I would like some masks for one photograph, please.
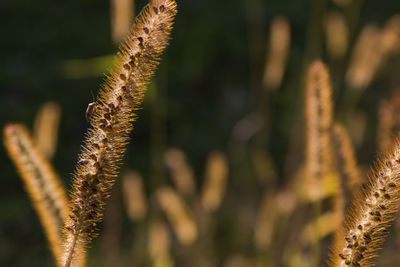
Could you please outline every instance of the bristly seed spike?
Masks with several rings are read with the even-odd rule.
[[[129,37],[121,47],[115,71],[108,76],[106,84],[102,88],[96,102],[88,107],[87,116],[91,123],[91,129],[89,129],[74,177],[73,187],[71,195],[71,203],[77,203],[73,207],[73,219],[66,221],[66,227],[73,227],[74,231],[65,231],[65,251],[63,261],[64,267],[70,267],[76,259],[76,247],[85,246],[96,234],[95,224],[102,220],[102,212],[105,200],[109,195],[109,191],[117,174],[120,163],[127,144],[128,136],[132,129],[132,123],[136,117],[135,113],[142,101],[146,87],[158,64],[162,53],[168,43],[174,17],[176,13],[176,2],[172,0],[152,0],[139,15]],[[167,25],[161,29],[160,25]]]
[[[337,236],[342,239],[333,247],[329,266],[342,266],[346,265],[357,266],[371,266],[371,259],[376,256],[376,252],[382,245],[385,236],[387,235],[389,226],[400,207],[399,198],[400,190],[398,186],[400,179],[400,169],[398,165],[391,163],[397,160],[400,154],[400,140],[398,137],[392,145],[392,149],[381,156],[377,161],[375,169],[370,176],[369,182],[367,186],[360,188],[360,191],[353,200],[349,209],[351,211],[345,222],[346,228],[337,230]],[[350,242],[348,237],[350,233],[353,237],[354,242]]]

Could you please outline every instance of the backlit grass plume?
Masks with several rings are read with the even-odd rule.
[[[61,266],[62,246],[62,238],[63,236],[61,231],[63,224],[69,213],[66,193],[60,180],[45,157],[33,142],[31,137],[25,126],[20,124],[8,124],[4,129],[4,142],[10,157],[17,168],[24,182],[25,187],[33,203],[33,205],[38,214],[50,245],[50,248],[54,256],[58,266]]]
[[[330,266],[371,266],[370,260],[376,256],[376,252],[381,246],[388,231],[388,227],[393,219],[393,215],[398,211],[400,204],[399,200],[400,188],[400,140],[397,139],[390,150],[384,154],[377,160],[376,167],[372,172],[367,186],[363,187],[351,204],[351,208],[346,219],[344,230],[338,230],[336,234],[340,242],[336,243],[332,250]]]
[[[330,78],[326,66],[318,60],[312,63],[308,71],[305,93],[305,124],[306,148],[305,163],[306,169],[307,185],[311,199],[321,199],[321,195],[320,182],[332,172],[331,142],[330,129],[332,122],[332,107]]]
[[[76,257],[76,247],[81,244],[86,245],[96,234],[96,226],[101,220],[104,203],[118,170],[120,161],[125,151],[128,140],[128,136],[132,129],[132,123],[135,119],[135,112],[142,101],[145,88],[159,61],[161,55],[168,42],[173,20],[176,13],[176,2],[172,0],[153,0],[144,9],[137,18],[130,35],[122,46],[115,69],[108,78],[96,102],[89,105],[86,116],[91,125],[82,149],[74,176],[73,186],[71,196],[71,213],[65,227],[66,231],[65,252],[63,260],[65,267],[69,267]]]

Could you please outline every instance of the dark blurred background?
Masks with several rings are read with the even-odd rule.
[[[346,124],[346,113],[348,102],[367,120],[356,150],[361,165],[367,165],[374,159],[377,146],[378,102],[389,97],[400,84],[400,56],[395,53],[381,65],[374,78],[357,97],[347,97],[345,75],[357,37],[363,27],[372,22],[381,27],[400,10],[400,1],[372,1],[350,0],[345,4],[324,0],[299,1],[249,0],[213,1],[209,0],[193,1],[178,1],[178,12],[170,44],[157,71],[138,116],[123,167],[137,169],[143,176],[146,191],[149,195],[162,185],[170,182],[163,161],[164,150],[175,146],[185,152],[187,159],[194,171],[197,185],[201,185],[207,155],[216,148],[227,155],[230,165],[227,194],[220,212],[215,244],[214,263],[219,267],[231,253],[243,252],[253,256],[247,232],[240,242],[232,236],[243,221],[249,220],[248,229],[263,192],[272,183],[283,186],[303,159],[302,144],[302,100],[305,69],[313,59],[322,58],[331,69],[337,119]],[[77,0],[61,1],[1,0],[0,5],[0,56],[2,65],[0,75],[0,124],[2,128],[7,122],[24,122],[31,128],[37,111],[46,101],[55,101],[61,106],[62,112],[57,149],[52,162],[68,188],[87,125],[84,115],[87,105],[96,95],[112,62],[111,57],[117,50],[118,46],[112,37],[110,1]],[[1,185],[0,190],[0,266],[54,266],[38,219],[14,167],[2,146],[0,152]],[[262,85],[268,51],[271,20],[278,15],[285,16],[290,25],[290,49],[283,79],[279,89],[269,90]],[[328,54],[324,26],[325,14],[334,10],[344,15],[348,24],[348,50],[340,60],[335,60]],[[275,180],[266,182],[258,178],[252,167],[252,153],[255,149],[267,152],[274,167]],[[128,222],[126,215],[122,215],[123,221],[120,249],[125,256],[131,252],[131,241],[138,228]],[[102,236],[94,241],[88,266],[99,266]],[[136,15],[147,2],[138,0],[134,2]],[[176,266],[192,266],[183,260]],[[150,266],[145,261],[137,265]]]

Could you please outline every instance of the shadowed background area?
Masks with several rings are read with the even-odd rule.
[[[305,78],[308,65],[318,57],[327,64],[331,74],[334,118],[347,128],[364,181],[368,167],[378,152],[384,150],[400,126],[399,112],[400,64],[400,21],[393,16],[400,13],[400,1],[329,0],[291,1],[236,0],[220,1],[178,1],[178,13],[169,45],[148,91],[137,119],[119,177],[108,202],[100,233],[89,250],[88,266],[257,266],[317,266],[326,260],[332,233],[319,239],[318,246],[286,232],[307,232],[307,216],[316,216],[311,212],[296,215],[290,208],[296,200],[285,190],[303,165],[305,156],[303,103]],[[1,30],[0,55],[2,66],[0,74],[0,126],[10,122],[23,122],[31,129],[68,189],[82,141],[88,125],[85,119],[86,106],[94,100],[119,44],[134,17],[147,2],[140,0],[95,1],[91,0],[55,1],[3,0],[0,4]],[[0,264],[6,266],[54,266],[42,228],[14,166],[1,145],[0,152],[1,181],[0,192]],[[397,234],[400,224],[395,222],[390,239],[386,243],[376,266],[397,266],[400,238]],[[267,220],[276,215],[281,223],[277,226]],[[40,136],[40,129],[47,126],[48,135]],[[302,210],[308,210],[310,203],[300,205]],[[46,104],[48,109],[40,115]]]

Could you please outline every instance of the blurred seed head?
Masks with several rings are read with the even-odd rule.
[[[225,194],[227,184],[228,168],[228,162],[226,156],[222,152],[218,151],[213,151],[210,155],[207,161],[203,190],[201,200],[202,206],[208,211],[215,211],[219,207],[222,200]]]
[[[195,193],[195,186],[194,175],[193,171],[187,162],[186,156],[183,151],[177,148],[170,148],[165,152],[164,159],[167,166],[170,172],[173,181],[178,191],[184,195],[191,195]]]
[[[348,45],[348,27],[346,21],[344,17],[340,12],[330,11],[327,15],[324,26],[325,26],[325,30],[327,42],[327,48],[330,55],[335,59],[342,59],[345,55],[347,51]]]
[[[274,18],[271,22],[270,28],[270,32],[269,49],[267,55],[266,64],[264,72],[264,77],[263,79],[264,87],[273,90],[275,90],[280,87],[284,73],[289,52],[290,48],[290,25],[288,19],[281,16],[279,16]]]
[[[171,188],[167,187],[163,187],[156,192],[156,197],[161,208],[165,213],[175,232],[179,241],[183,245],[191,245],[197,238],[197,227],[195,222],[193,218],[181,197]]]
[[[170,238],[168,230],[165,224],[157,220],[150,223],[149,232],[149,237],[148,246],[149,254],[153,262],[157,262],[161,260],[165,260],[169,258],[170,242]]]
[[[143,181],[142,177],[139,172],[131,170],[124,173],[123,178],[123,192],[125,203],[129,217],[133,221],[137,221],[141,220],[145,217],[147,209],[147,202],[145,192],[143,185]]]
[[[43,153],[49,160],[53,157],[56,150],[58,137],[58,130],[60,121],[61,113],[61,108],[59,104],[52,101],[50,101],[43,104],[38,111],[35,118],[33,129],[34,140],[37,146]]]

